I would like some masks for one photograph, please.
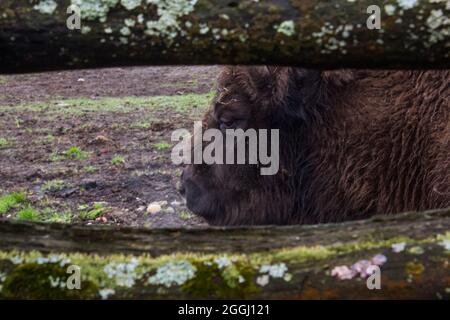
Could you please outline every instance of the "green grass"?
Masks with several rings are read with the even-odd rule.
[[[105,213],[106,209],[102,203],[94,203],[93,207],[89,208],[91,207],[85,205],[79,207],[80,212],[79,215],[80,219],[85,220],[94,220],[99,217],[103,215]]]
[[[187,112],[195,108],[203,110],[209,106],[214,94],[212,91],[204,94],[193,94],[195,93],[180,95],[141,97],[107,97],[99,99],[93,99],[85,97],[42,103],[35,103],[31,104],[27,103],[15,106],[14,110],[6,106],[0,106],[0,112],[27,111],[37,111],[48,110],[54,112],[73,114],[82,114],[87,112],[100,111],[134,112],[140,108],[145,109],[149,108],[157,110],[173,109],[178,112]],[[20,126],[20,122],[17,124]]]
[[[0,85],[4,85],[7,84],[7,80],[6,77],[2,76],[0,76]]]
[[[63,180],[55,179],[56,180],[52,180],[45,182],[43,186],[42,185],[42,190],[45,191],[54,192],[59,191],[63,189],[67,186],[65,182]]]
[[[25,207],[27,208],[22,209],[17,213],[16,218],[18,220],[35,221],[39,221],[40,219],[40,212],[30,206]]]
[[[46,208],[42,210],[42,221],[50,223],[65,223],[67,224],[72,222],[73,216],[70,212],[64,212],[60,213],[52,208]]]
[[[91,165],[87,165],[89,166],[85,166],[83,169],[83,172],[88,173],[94,173],[99,171],[100,170],[96,167]]]
[[[155,144],[154,143],[154,148],[158,151],[163,151],[168,149],[172,146],[168,143],[164,142],[160,142]]]
[[[60,152],[54,151],[50,156],[51,161],[58,161],[66,159],[78,160],[82,160],[87,158],[89,157],[89,153],[81,150],[80,148],[76,147],[72,147],[62,152]]]
[[[183,212],[182,210],[179,214],[180,219],[181,219],[186,221],[191,219],[192,217],[192,215],[188,212],[183,210]]]
[[[30,206],[27,206],[18,212],[15,219],[25,221],[30,221],[52,223],[71,223],[73,218],[72,214],[69,212],[58,213],[55,209],[51,208],[45,208],[41,211]]]
[[[6,213],[13,208],[21,204],[27,203],[27,199],[25,194],[21,192],[14,192],[0,197],[0,215]]]
[[[3,148],[4,148],[8,145],[8,141],[4,138],[0,138],[0,149]]]
[[[111,161],[111,164],[115,166],[122,164],[124,164],[126,162],[126,158],[124,156],[120,155],[117,155],[113,157]]]
[[[63,152],[63,153],[67,158],[79,160],[87,158],[87,153],[81,150],[80,148],[76,147],[72,147]]]
[[[56,140],[55,136],[54,136],[50,134],[47,135],[41,139],[42,143],[46,144],[50,144],[52,143]]]

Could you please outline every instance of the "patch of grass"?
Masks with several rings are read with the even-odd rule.
[[[113,157],[111,161],[111,164],[115,166],[123,164],[126,162],[126,158],[124,156],[120,155],[117,155]]]
[[[65,182],[63,180],[55,179],[57,180],[52,180],[45,182],[42,188],[43,191],[54,192],[59,191],[63,189],[67,186]]]
[[[149,129],[151,126],[151,122],[149,121],[141,121],[133,123],[128,127],[131,129]]]
[[[55,210],[52,208],[46,208],[42,210],[42,217],[43,221],[50,223],[65,223],[67,224],[72,222],[73,216],[70,212],[64,212],[60,213]]]
[[[56,151],[52,152],[51,156],[50,157],[51,161],[58,161],[66,159],[78,160],[82,160],[88,158],[89,154],[86,152],[77,147],[72,147],[62,152],[58,152]]]
[[[167,108],[173,109],[178,112],[186,112],[196,108],[203,110],[208,107],[215,93],[211,91],[203,94],[193,94],[195,93],[180,95],[154,96],[148,97],[109,97],[98,99],[93,99],[85,97],[43,103],[24,104],[15,106],[14,110],[33,111],[51,110],[54,114],[56,112],[66,114],[83,114],[87,112],[135,112],[137,108],[145,109],[148,108],[163,110]],[[10,107],[0,106],[0,112],[12,112]]]
[[[46,144],[50,144],[54,142],[56,139],[53,135],[49,134],[45,136],[42,140],[42,142]]]
[[[6,77],[2,76],[0,76],[0,85],[4,85],[7,84],[7,80]]]
[[[87,165],[89,166],[85,166],[83,169],[83,172],[88,173],[94,173],[99,171],[100,170],[96,167],[91,165]]]
[[[39,211],[30,206],[27,206],[27,207],[21,210],[17,213],[16,218],[18,220],[32,221],[36,221],[40,220],[40,215]]]
[[[79,160],[87,158],[87,153],[81,150],[80,148],[76,147],[72,147],[63,152],[63,153],[67,158]]]
[[[0,138],[0,149],[7,147],[9,143],[8,142],[5,138]]]
[[[85,205],[79,207],[80,212],[79,215],[80,219],[85,220],[94,220],[99,217],[103,215],[105,213],[106,209],[102,203],[94,203],[93,207],[91,209],[90,207]]]
[[[183,212],[182,210],[179,214],[180,219],[184,220],[187,221],[185,220],[189,220],[193,217],[192,216],[189,212],[183,210]]]
[[[163,151],[168,149],[172,146],[168,143],[164,142],[160,142],[155,144],[154,145],[155,149],[158,151]]]
[[[11,209],[19,205],[27,202],[27,199],[25,194],[21,192],[15,192],[2,196],[0,199],[0,215],[6,213]]]

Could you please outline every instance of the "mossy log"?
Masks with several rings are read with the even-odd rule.
[[[450,209],[415,213],[408,213],[391,216],[375,217],[369,220],[326,225],[240,228],[159,229],[141,229],[106,226],[86,226],[0,221],[0,297],[34,299],[48,298],[113,299],[217,298],[310,299],[338,298],[401,299],[407,298],[446,299],[450,298]],[[379,265],[381,273],[381,289],[368,290],[365,277],[360,269],[368,263]],[[69,274],[65,271],[69,265],[79,266],[81,276],[81,290],[70,290],[65,287]]]
[[[0,72],[9,73],[59,69],[135,65],[182,64],[276,64],[326,68],[355,67],[428,67],[450,67],[450,9],[448,0],[423,1],[377,0],[338,0],[330,1],[308,0],[268,0],[264,1],[242,0],[100,0],[1,0],[0,5]],[[373,12],[367,9],[374,5],[378,6],[380,14],[380,29],[368,29],[367,22]],[[71,4],[79,5],[81,25],[73,30],[68,29],[76,26],[77,11],[66,11]]]

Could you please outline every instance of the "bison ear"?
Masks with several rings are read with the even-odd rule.
[[[272,105],[281,103],[285,99],[288,94],[291,68],[276,66],[258,66],[256,67],[252,67],[248,69],[249,75],[254,88],[260,101],[265,102]]]

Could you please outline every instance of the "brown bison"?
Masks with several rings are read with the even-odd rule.
[[[188,207],[213,225],[304,224],[336,222],[366,218],[376,214],[393,214],[406,211],[450,207],[450,71],[384,71],[350,70],[322,71],[282,67],[235,67],[224,67],[218,79],[217,94],[203,121],[204,128],[279,129],[279,169],[276,175],[261,175],[257,165],[198,164],[187,166],[182,177]]]

